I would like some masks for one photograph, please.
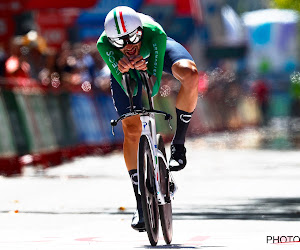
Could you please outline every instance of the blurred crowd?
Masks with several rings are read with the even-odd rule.
[[[95,43],[86,44],[80,43],[71,44],[68,42],[63,43],[59,49],[48,48],[44,39],[38,35],[36,31],[31,31],[24,36],[16,36],[11,41],[8,53],[1,49],[0,56],[0,76],[7,80],[17,78],[33,79],[39,84],[56,87],[63,85],[80,85],[82,84],[105,91],[109,91],[110,77],[110,72],[97,50]]]
[[[34,80],[38,84],[45,86],[51,86],[57,88],[63,86],[80,86],[84,91],[97,90],[110,94],[110,71],[101,57],[96,47],[96,43],[79,43],[71,44],[68,42],[64,42],[59,50],[47,47],[45,40],[35,31],[31,31],[23,36],[16,36],[11,41],[9,51],[5,53],[3,49],[0,53],[0,76],[6,82],[19,78]],[[257,99],[257,103],[259,107],[261,116],[260,121],[262,126],[267,123],[267,115],[268,98],[269,92],[265,83],[261,81],[253,84],[249,92],[244,91],[240,83],[240,79],[236,79],[235,73],[227,69],[216,68],[209,72],[200,72],[199,91],[199,96],[204,97],[204,103],[201,103],[203,112],[201,116],[202,120],[207,119],[206,125],[214,130],[235,129],[242,127],[245,122],[242,121],[239,109],[246,96],[251,95]],[[163,74],[160,92],[161,97],[171,96],[175,97],[180,88],[180,83],[171,76],[167,74]]]

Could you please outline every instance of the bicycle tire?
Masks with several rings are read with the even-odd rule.
[[[169,198],[169,202],[163,205],[159,205],[159,211],[163,236],[166,243],[166,244],[170,244],[172,240],[173,232],[172,206],[171,201]],[[169,175],[167,167],[164,162],[160,157],[159,159],[160,178],[161,184],[161,192],[165,195],[170,198],[170,192],[169,188],[170,186],[169,179]],[[158,134],[157,136],[158,148],[163,154],[166,160],[166,155],[165,148],[162,136]]]
[[[154,179],[155,178],[152,154],[148,139],[145,135],[142,135],[140,139],[139,146],[139,159],[138,157],[139,165],[139,185],[141,193],[141,198],[145,225],[149,240],[152,246],[156,246],[158,241],[159,229],[159,214],[158,203],[156,195],[156,191]]]

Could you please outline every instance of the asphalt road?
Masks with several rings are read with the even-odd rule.
[[[219,134],[187,141],[188,165],[183,171],[174,174],[179,189],[173,202],[174,222],[174,233],[172,245],[166,246],[161,236],[157,248],[164,249],[299,249],[300,242],[285,243],[288,241],[300,241],[300,153],[295,150],[267,150],[257,149],[257,134],[252,131],[241,134]],[[61,249],[65,250],[118,249],[151,249],[146,233],[138,233],[131,229],[130,224],[132,215],[135,209],[135,203],[132,189],[121,153],[117,152],[104,157],[87,157],[43,171],[28,167],[22,176],[10,178],[0,177],[0,250],[36,250]]]

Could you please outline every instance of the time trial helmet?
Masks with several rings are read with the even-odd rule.
[[[138,27],[142,28],[142,23],[140,18],[137,12],[131,8],[126,6],[118,6],[120,7],[116,7],[109,12],[106,17],[104,25],[106,34],[107,36],[112,38],[125,36],[126,35],[132,32],[138,28]]]
[[[128,43],[137,43],[141,40],[142,34],[142,23],[138,13],[130,7],[124,6],[118,6],[111,10],[106,16],[104,26],[106,34],[110,41],[115,47],[122,48]]]

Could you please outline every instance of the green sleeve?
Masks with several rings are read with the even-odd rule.
[[[105,62],[108,66],[113,76],[118,82],[122,87],[124,89],[121,82],[122,82],[122,73],[119,71],[118,66],[118,62],[123,56],[123,55],[119,50],[114,48],[110,43],[104,31],[97,42],[97,48],[101,56]]]
[[[148,61],[148,70],[150,74],[156,76],[157,78],[156,82],[153,88],[153,96],[156,95],[159,89],[161,79],[162,75],[164,62],[164,58],[166,47],[166,41],[167,37],[165,33],[162,28],[158,29],[156,28],[155,32],[152,32],[152,36],[149,43],[150,51],[150,55]]]

